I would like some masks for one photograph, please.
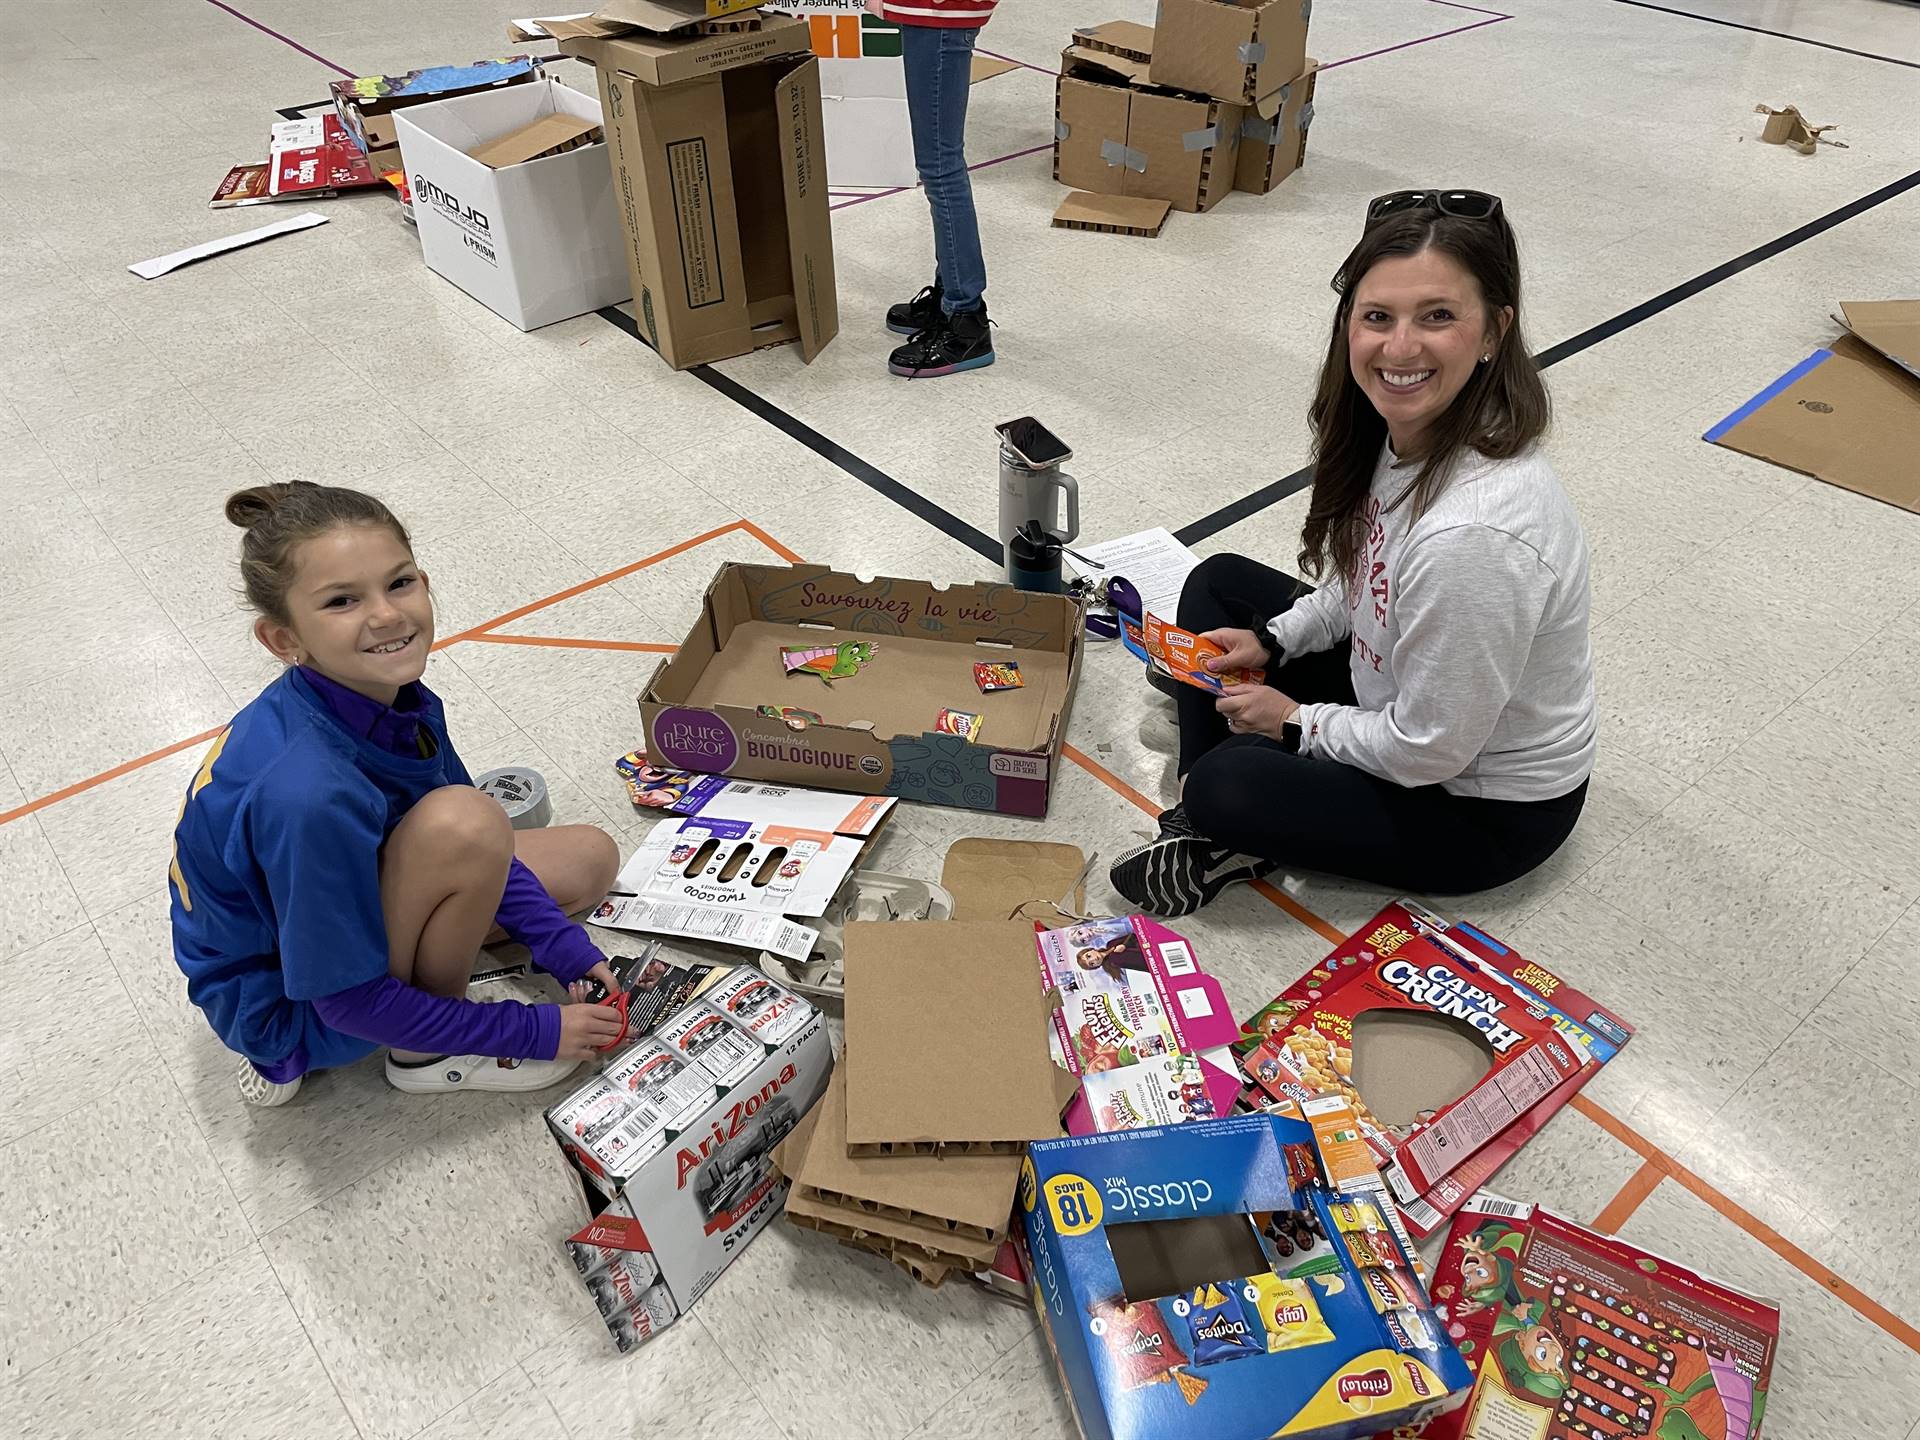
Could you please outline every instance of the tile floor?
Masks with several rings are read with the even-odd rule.
[[[931,1293],[810,1233],[768,1231],[679,1327],[632,1359],[616,1359],[557,1246],[573,1205],[531,1100],[399,1097],[367,1066],[319,1078],[290,1110],[248,1111],[170,964],[162,874],[167,837],[198,743],[272,673],[235,605],[223,495],[265,477],[344,480],[384,494],[414,527],[450,634],[705,534],[703,543],[504,627],[509,634],[671,641],[717,561],[774,554],[745,522],[810,560],[954,579],[983,574],[980,557],[593,315],[523,337],[421,268],[414,236],[378,197],[328,203],[329,226],[145,284],[125,264],[261,220],[202,204],[227,164],[257,152],[272,110],[319,100],[332,77],[500,52],[504,13],[475,0],[49,2],[0,65],[0,884],[11,913],[0,947],[0,1436],[432,1437],[1068,1435],[1072,1428],[1032,1319],[957,1283]],[[1623,1231],[1782,1300],[1787,1321],[1769,1433],[1791,1440],[1920,1437],[1920,1268],[1896,1237],[1920,1168],[1912,1056],[1920,1037],[1905,939],[1920,919],[1920,744],[1911,725],[1920,621],[1920,520],[1700,443],[1700,431],[1829,336],[1833,302],[1911,292],[1920,191],[1910,188],[1555,364],[1556,460],[1590,530],[1605,734],[1591,805],[1575,840],[1537,875],[1460,907],[1609,999],[1642,1027],[1630,1050],[1510,1168],[1501,1184],[1589,1220],[1651,1159],[1669,1170]],[[909,389],[884,377],[879,310],[925,278],[926,212],[912,192],[846,203],[835,217],[844,334],[811,368],[776,350],[718,368],[975,528],[993,524],[991,422],[1034,411],[1077,446],[1090,534],[1190,524],[1298,468],[1333,267],[1369,194],[1426,182],[1501,192],[1527,251],[1532,343],[1545,349],[1907,175],[1920,151],[1920,9],[1891,0],[1675,0],[1693,18],[1627,0],[1321,0],[1313,43],[1324,72],[1307,168],[1269,200],[1239,197],[1148,242],[1053,232],[1046,140],[1054,59],[1072,24],[1152,13],[1146,0],[1008,0],[983,43],[1027,65],[975,90],[976,174],[1003,360],[978,376]],[[466,641],[435,657],[431,675],[474,767],[520,759],[547,772],[562,816],[638,833],[607,761],[637,741],[631,699],[653,656]],[[1111,853],[1147,822],[1130,798],[1070,765],[1046,824],[905,812],[884,862],[930,876],[960,834],[1047,835]],[[1230,895],[1190,927],[1237,1003],[1250,1008],[1318,956],[1326,940],[1254,893]],[[1128,666],[1096,652],[1073,723],[1072,744],[1120,781],[1157,800],[1165,764],[1138,744]],[[1305,502],[1297,495],[1205,535],[1197,548],[1289,557]],[[1799,103],[1851,145],[1806,159],[1755,142],[1754,102]],[[1290,897],[1335,927],[1362,921],[1383,896],[1301,875]]]

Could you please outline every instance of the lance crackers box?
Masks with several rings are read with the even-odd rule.
[[[546,1118],[581,1185],[589,1222],[567,1242],[569,1251],[618,1348],[627,1352],[684,1314],[782,1207],[789,1185],[772,1167],[771,1154],[825,1091],[833,1060],[824,1018],[808,1002],[746,968],[721,976],[680,1010],[663,1018],[653,1033],[609,1058],[600,1074],[548,1110]]]
[[[638,699],[653,763],[693,771],[1035,817],[1045,815],[1081,664],[1081,613],[1076,601],[993,583],[948,586],[884,577],[868,580],[822,567],[727,563],[707,589],[701,614],[673,657],[659,666]],[[850,641],[870,642],[874,652],[855,674],[829,682],[806,672],[786,673],[779,656],[783,646],[833,646]],[[978,661],[1016,662],[1025,685],[982,698],[972,668]],[[942,707],[986,713],[979,741],[934,728]],[[820,723],[780,715],[780,709],[812,711]]]
[[[1410,1260],[1372,1201],[1344,1197],[1322,1183],[1310,1127],[1297,1120],[1251,1115],[1193,1125],[1173,1125],[1033,1143],[1021,1179],[1019,1210],[1035,1304],[1083,1437],[1087,1440],[1257,1440],[1274,1435],[1348,1440],[1423,1422],[1461,1403],[1472,1377],[1413,1278]]]
[[[1562,1030],[1548,1005],[1476,961],[1466,949],[1441,942],[1405,905],[1393,904],[1247,1022],[1251,1045],[1241,1060],[1248,1076],[1272,1097],[1300,1102],[1333,1092],[1351,1102],[1368,1143],[1398,1199],[1415,1202],[1512,1124],[1595,1064],[1582,1037]],[[1368,1067],[1370,1092],[1364,1096],[1353,1083],[1355,1045],[1379,1046],[1379,1062]]]

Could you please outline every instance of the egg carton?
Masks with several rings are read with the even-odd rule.
[[[913,921],[950,919],[955,903],[950,892],[934,883],[909,877],[867,870],[854,873],[836,894],[823,915],[806,923],[817,929],[821,937],[806,961],[795,961],[763,950],[758,960],[763,972],[798,992],[818,998],[841,1000],[844,996],[844,957],[843,926],[850,921]]]

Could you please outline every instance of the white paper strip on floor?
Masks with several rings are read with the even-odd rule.
[[[327,223],[327,217],[315,212],[303,212],[258,228],[207,242],[152,259],[131,264],[126,268],[143,279],[154,279],[180,267],[217,254],[245,247],[285,234],[307,229]]]

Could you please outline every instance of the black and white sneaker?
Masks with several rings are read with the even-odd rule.
[[[1272,862],[1235,852],[1195,833],[1183,810],[1177,806],[1160,816],[1161,832],[1154,840],[1121,855],[1110,869],[1110,881],[1116,891],[1147,914],[1171,918],[1192,914],[1233,884],[1260,879],[1278,867]]]

